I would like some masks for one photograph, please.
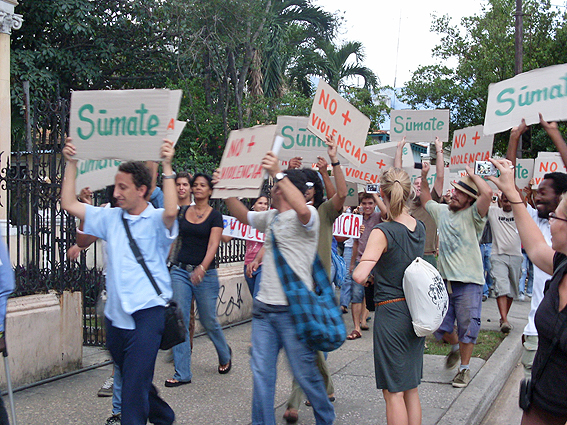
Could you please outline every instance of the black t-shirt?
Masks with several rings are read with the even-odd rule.
[[[565,264],[567,258],[564,254],[556,252],[554,259],[554,275],[549,282],[549,286],[539,306],[535,316],[535,323],[539,336],[538,349],[533,363],[532,376],[535,380],[534,395],[534,402],[541,408],[557,416],[567,416],[567,327],[561,328],[567,317],[567,307],[559,313],[559,292],[558,287],[561,280],[567,272]],[[555,335],[558,335],[558,342],[545,365],[543,363],[550,349]],[[538,370],[543,366],[542,372]],[[538,373],[542,374],[538,379]]]
[[[204,222],[198,224],[194,224],[187,221],[184,215],[179,222],[179,236],[182,240],[181,247],[178,254],[177,261],[196,266],[201,264],[206,254],[212,227],[218,227],[223,228],[223,221],[222,214],[214,208]],[[215,263],[213,260],[208,268],[211,269],[215,267]]]

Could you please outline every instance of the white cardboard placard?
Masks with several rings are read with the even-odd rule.
[[[567,119],[567,64],[561,64],[534,70],[517,75],[513,78],[490,84],[488,91],[488,97],[484,125],[484,134],[493,134],[505,131],[519,125],[522,119],[526,120],[527,125],[539,123],[539,113],[541,113],[546,121],[563,121]]]
[[[344,99],[332,88],[324,81],[320,79],[308,122],[308,130],[321,139],[324,140],[327,135],[333,136],[337,144],[337,150],[339,155],[355,166],[360,165],[363,152],[370,124],[370,119]]]
[[[475,161],[488,161],[492,154],[494,135],[485,136],[483,133],[483,126],[479,125],[454,131],[449,169],[452,171],[464,170],[466,165],[473,167]]]
[[[437,136],[441,142],[447,142],[449,134],[449,110],[440,110],[392,110],[390,116],[390,140],[393,142],[401,141],[405,136],[407,142],[433,142]]]

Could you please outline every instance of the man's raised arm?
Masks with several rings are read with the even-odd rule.
[[[434,185],[434,189],[439,197],[443,196],[444,176],[444,166],[443,145],[437,136],[435,140],[436,154],[436,177]]]
[[[175,182],[175,177],[172,166],[172,159],[175,152],[173,144],[170,140],[164,140],[160,152],[162,160],[162,165],[164,176],[163,181],[164,207],[165,210],[162,216],[162,219],[166,227],[169,229],[173,226],[177,218],[178,209],[177,208],[177,194]]]
[[[79,202],[75,194],[76,187],[77,159],[73,158],[76,153],[76,149],[70,138],[67,138],[65,146],[62,151],[66,161],[66,164],[63,179],[61,193],[61,207],[67,212],[81,220],[85,219],[86,208],[84,203]]]

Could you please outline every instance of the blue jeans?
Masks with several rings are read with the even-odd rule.
[[[253,376],[252,424],[276,425],[274,408],[275,388],[277,373],[277,360],[280,349],[284,348],[293,374],[312,405],[317,424],[332,424],[335,419],[334,408],[328,398],[323,379],[316,364],[316,352],[311,349],[297,338],[292,318],[286,306],[271,306],[254,300],[253,309],[252,332],[252,354],[250,362]]]
[[[352,247],[345,247],[344,250],[343,255],[347,268],[347,273],[340,292],[340,306],[348,307],[351,301],[352,295],[352,276],[349,271],[352,254]]]
[[[483,267],[485,279],[485,283],[483,289],[483,295],[489,296],[489,289],[493,288],[493,283],[491,273],[490,274],[491,269],[491,265],[490,260],[491,254],[492,244],[480,244],[480,248],[482,257]]]
[[[122,395],[122,376],[119,368],[115,363],[114,365],[113,391],[112,400],[112,406],[113,404],[112,414],[115,415],[121,413]]]
[[[519,292],[522,294],[526,294],[530,296],[532,295],[533,285],[533,265],[526,253],[525,250],[522,249],[523,258],[521,275],[519,283]],[[526,286],[526,278],[528,279],[527,284],[527,289]]]
[[[175,266],[171,270],[173,298],[181,307],[187,329],[186,341],[173,347],[173,353],[175,369],[174,379],[185,382],[192,380],[191,363],[191,346],[189,332],[191,302],[194,296],[199,315],[199,319],[217,350],[219,364],[226,365],[231,359],[230,350],[216,316],[216,307],[219,290],[219,283],[217,269],[208,269],[201,283],[194,285],[190,279],[190,272]]]
[[[159,397],[156,389],[152,383],[157,355],[165,323],[165,309],[161,306],[136,311],[132,316],[135,322],[135,329],[131,330],[123,329],[112,326],[112,322],[106,317],[107,347],[111,354],[114,361],[122,373],[122,394],[121,425],[145,425],[148,420],[155,425],[170,425],[174,422],[175,416],[173,411],[167,403]]]
[[[259,290],[260,281],[261,281],[262,266],[260,265],[256,271],[252,273],[252,278],[249,278],[246,273],[247,265],[244,265],[244,275],[245,279],[250,291],[252,298],[255,298]]]

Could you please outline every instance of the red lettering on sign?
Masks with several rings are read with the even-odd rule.
[[[473,138],[472,136],[473,141],[474,139],[474,143],[476,146],[476,142],[480,139],[480,137],[478,134],[478,130]]]
[[[167,129],[168,130],[174,130],[175,126],[175,119],[172,118],[169,123]]]
[[[235,156],[239,156],[244,146],[244,139],[242,138],[243,139],[239,139],[231,141],[227,155],[227,159],[228,158]]]
[[[349,116],[349,112],[347,109],[346,113],[341,114],[344,119],[344,124],[342,124],[346,126],[347,122],[351,122],[352,121],[350,117]]]
[[[381,158],[379,162],[377,162],[377,166],[378,164],[380,169],[386,165],[382,159]]]

